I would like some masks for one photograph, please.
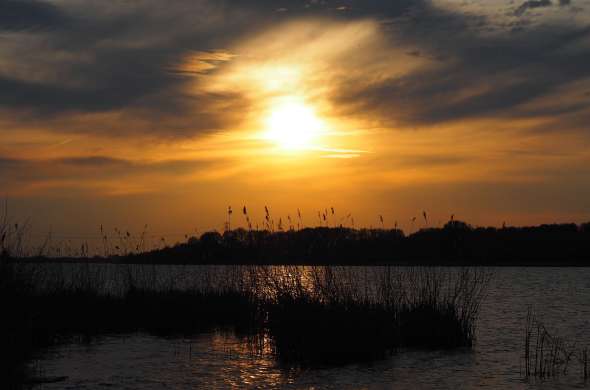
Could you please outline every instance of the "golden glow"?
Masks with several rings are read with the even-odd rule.
[[[576,194],[590,192],[590,185],[582,185],[590,159],[589,138],[578,131],[585,123],[571,115],[524,115],[520,113],[553,112],[557,104],[574,107],[590,92],[590,78],[523,102],[509,121],[505,115],[470,116],[433,123],[417,115],[433,108],[418,106],[419,98],[402,100],[403,91],[393,93],[398,105],[377,102],[383,84],[387,89],[423,73],[426,78],[446,62],[401,39],[393,39],[395,32],[379,20],[313,19],[281,23],[227,43],[223,51],[192,51],[171,62],[165,69],[176,81],[164,96],[180,87],[170,104],[181,103],[183,115],[174,110],[147,110],[153,100],[109,110],[67,111],[65,115],[24,119],[12,104],[0,107],[0,197],[23,197],[9,206],[25,217],[41,218],[34,226],[38,234],[50,229],[43,224],[94,234],[100,222],[122,227],[133,219],[140,230],[146,221],[157,231],[171,232],[198,229],[223,229],[228,204],[236,208],[245,203],[261,222],[265,205],[271,206],[278,220],[301,208],[306,226],[314,225],[316,211],[333,204],[337,210],[353,212],[359,225],[380,225],[377,215],[383,214],[387,221],[409,221],[426,209],[435,222],[453,213],[474,223],[501,224],[504,219],[513,225],[579,218],[579,209],[590,219],[588,202],[572,202]],[[38,72],[11,60],[19,56],[0,56],[0,71],[12,77],[45,85],[58,85],[61,73],[48,68]],[[29,214],[56,208],[63,214],[69,206],[77,208],[89,203],[103,208],[92,223],[83,217],[51,221],[49,213]],[[492,88],[485,82],[457,89],[456,101],[484,95]],[[563,197],[526,198],[528,192],[557,190]],[[561,127],[561,118],[568,118],[565,123],[572,131],[539,131]],[[84,80],[64,80],[67,88]],[[38,199],[40,207],[30,207],[32,199]],[[236,218],[232,225],[244,224],[244,218]],[[531,189],[520,195],[523,185]]]
[[[282,148],[288,150],[301,150],[313,148],[324,131],[325,126],[322,120],[316,115],[315,110],[300,99],[290,97],[282,99],[272,107],[266,119],[266,130],[264,134],[264,138],[275,143]]]

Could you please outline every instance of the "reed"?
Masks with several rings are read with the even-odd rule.
[[[430,268],[401,268],[395,267],[361,268],[337,266],[242,266],[204,267],[182,286],[179,277],[187,272],[167,275],[156,265],[111,265],[111,274],[103,267],[86,264],[51,265],[23,264],[21,276],[11,275],[12,280],[22,280],[18,286],[8,288],[19,296],[13,300],[12,315],[15,325],[29,324],[14,340],[18,340],[8,351],[18,347],[29,352],[20,360],[22,364],[32,350],[80,337],[84,340],[106,332],[125,332],[144,331],[160,335],[197,333],[214,329],[230,329],[250,341],[257,340],[252,348],[260,353],[271,353],[280,363],[292,365],[312,365],[337,364],[383,358],[403,348],[448,348],[473,345],[478,308],[489,276],[481,269],[464,269],[459,272]]]
[[[449,348],[470,346],[474,343],[477,315],[491,275],[485,268],[462,268],[457,271],[434,267],[267,266],[261,265],[207,266],[181,280],[183,274],[169,274],[156,264],[91,264],[87,261],[76,264],[39,264],[19,262],[25,226],[0,224],[2,247],[0,254],[0,305],[9,320],[1,322],[2,342],[0,350],[7,386],[23,382],[25,363],[34,350],[73,339],[89,340],[106,332],[127,332],[144,331],[160,335],[197,333],[215,329],[229,329],[242,336],[256,353],[271,353],[281,364],[313,366],[380,359],[404,348]],[[228,208],[228,230],[223,234],[207,233],[186,243],[188,250],[197,245],[204,258],[234,257],[263,252],[284,256],[313,246],[315,255],[324,256],[333,251],[362,251],[359,241],[384,252],[393,240],[403,238],[401,231],[335,228],[324,227],[294,231],[289,215],[289,229],[285,230],[279,217],[277,232],[269,209],[265,206],[265,231],[229,229],[231,213]],[[144,248],[147,226],[137,240],[130,232],[116,229],[114,237],[101,226],[102,250],[111,257],[126,255]],[[331,208],[319,214],[320,224],[337,224],[335,210]],[[81,245],[79,255],[87,258],[89,251],[87,245]],[[166,257],[168,248],[157,252]],[[245,206],[241,212],[250,221]],[[299,224],[303,218],[298,210]]]
[[[523,349],[524,349],[522,365],[525,371],[520,373],[526,378],[537,378],[542,380],[567,375],[572,364],[576,364],[580,370],[580,374],[585,382],[588,378],[588,347],[581,347],[576,343],[568,343],[563,338],[550,334],[543,322],[538,319],[531,306],[527,311],[524,333],[524,338]]]
[[[314,267],[286,266],[282,267],[258,267],[257,291],[265,291],[262,300],[264,322],[258,324],[269,338],[271,349],[280,362],[314,365],[319,364],[329,364],[381,358],[393,353],[401,348],[450,348],[473,345],[478,311],[491,275],[488,271],[480,269],[463,269],[457,272],[448,270],[423,268],[405,269],[389,266],[371,270],[371,283],[358,277],[365,270],[348,267],[318,266]]]
[[[26,377],[25,363],[31,356],[31,352],[34,346],[34,341],[32,335],[32,323],[33,319],[27,312],[29,297],[32,288],[30,284],[31,276],[18,265],[9,263],[6,254],[0,254],[0,306],[2,313],[2,321],[0,321],[0,387],[13,388]]]

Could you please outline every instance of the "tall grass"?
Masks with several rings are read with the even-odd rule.
[[[300,365],[336,364],[382,358],[403,348],[449,348],[473,345],[478,310],[491,274],[480,268],[456,270],[437,268],[302,266],[235,266],[201,267],[184,281],[178,278],[186,272],[164,274],[161,266],[147,265],[85,265],[79,264],[53,265],[23,264],[21,276],[11,275],[12,280],[20,279],[20,284],[8,287],[13,293],[13,319],[15,325],[26,323],[25,331],[13,338],[14,344],[3,351],[29,351],[76,337],[86,339],[107,332],[124,332],[145,331],[160,335],[196,333],[212,329],[231,329],[244,338],[257,353],[271,353],[280,363]]]
[[[586,383],[588,379],[588,346],[584,347],[575,342],[568,342],[564,339],[555,335],[550,334],[543,322],[537,318],[532,308],[529,307],[527,313],[524,333],[523,374],[525,378],[534,378],[545,379],[568,374],[571,367],[575,365],[578,369],[580,375]]]
[[[25,378],[25,362],[30,358],[34,343],[32,328],[33,317],[28,313],[29,299],[32,290],[31,281],[31,275],[23,271],[18,265],[9,263],[6,254],[0,254],[0,308],[2,315],[0,322],[0,379],[0,388],[4,382],[5,387],[11,388]]]
[[[282,364],[309,365],[335,364],[382,358],[403,348],[441,348],[468,347],[473,344],[478,311],[491,275],[483,268],[448,269],[432,267],[263,266],[245,265],[201,267],[189,276],[163,272],[163,267],[154,265],[54,264],[19,263],[25,227],[6,222],[0,225],[1,240],[0,261],[0,304],[5,320],[0,322],[1,385],[10,388],[22,383],[27,374],[24,368],[33,351],[74,338],[86,340],[106,332],[124,332],[145,331],[161,335],[196,333],[213,329],[230,329],[243,337],[255,353],[270,353]],[[283,252],[283,236],[292,234],[292,222],[289,217],[289,231],[273,234],[256,231],[228,231],[223,235],[203,235],[199,242],[207,256],[216,256],[221,239],[237,244],[236,250],[253,250],[260,240],[274,248]],[[299,239],[312,242],[327,254],[345,235],[356,233],[365,240],[382,244],[381,231],[357,231],[324,228],[320,237],[312,231],[300,231]],[[117,237],[113,243],[101,228],[105,254],[113,248],[126,254],[143,246],[145,232],[138,243],[132,243],[130,233],[117,230]],[[266,208],[265,226],[274,232],[275,222]],[[331,215],[335,219],[335,211],[326,209],[322,216],[327,226]],[[83,246],[80,251],[87,254],[89,250]],[[284,230],[279,218],[279,231]]]
[[[264,291],[263,302],[265,320],[262,325],[268,336],[272,351],[280,361],[308,364],[325,364],[381,358],[405,347],[436,348],[449,348],[473,345],[478,311],[491,275],[487,270],[463,268],[458,271],[439,268],[403,268],[388,266],[375,268],[323,266],[307,267],[288,266],[284,267],[257,267],[264,277],[258,279],[262,284],[258,289]]]

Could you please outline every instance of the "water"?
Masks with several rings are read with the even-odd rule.
[[[89,344],[71,344],[58,346],[43,352],[35,364],[44,376],[69,376],[65,382],[41,385],[43,389],[94,389],[115,388],[119,389],[270,388],[303,389],[459,389],[483,388],[528,389],[585,388],[578,366],[572,366],[568,376],[547,380],[524,380],[520,374],[524,325],[528,305],[533,305],[550,332],[555,333],[579,344],[590,345],[590,268],[497,268],[481,311],[475,348],[449,351],[404,351],[386,360],[373,363],[303,370],[282,369],[268,356],[255,356],[233,335],[217,333],[203,334],[190,339],[168,339],[142,334],[104,336]]]

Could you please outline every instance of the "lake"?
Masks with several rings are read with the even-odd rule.
[[[301,370],[280,368],[270,356],[255,355],[238,339],[231,334],[217,332],[198,335],[189,339],[163,338],[141,333],[131,334],[105,335],[89,343],[72,343],[49,348],[38,355],[32,366],[43,376],[68,376],[67,381],[39,386],[45,389],[93,389],[116,388],[135,389],[254,388],[321,389],[420,389],[475,388],[531,389],[574,388],[585,387],[579,370],[574,367],[568,375],[542,381],[537,379],[524,380],[521,374],[525,322],[528,306],[532,306],[549,331],[579,345],[590,345],[590,268],[528,267],[493,268],[494,275],[480,313],[476,345],[471,349],[457,349],[449,351],[432,351],[410,350],[401,351],[390,358],[372,363]],[[188,285],[192,277],[191,266],[178,268],[175,278]],[[198,267],[193,267],[194,275],[199,274]],[[114,265],[102,265],[107,269]],[[116,288],[115,282],[110,288]]]

